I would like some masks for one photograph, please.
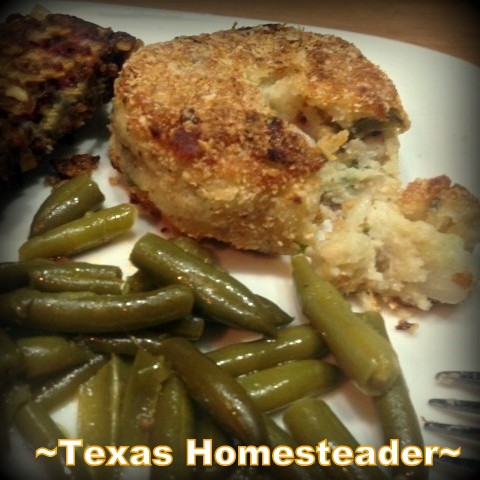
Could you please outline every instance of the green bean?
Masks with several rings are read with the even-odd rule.
[[[170,465],[159,468],[152,468],[150,472],[150,479],[181,480],[189,480],[194,478],[194,468],[187,465],[186,440],[194,436],[194,412],[192,403],[183,383],[177,375],[171,375],[165,382],[156,404],[154,424],[150,433],[150,442],[151,446],[162,445],[168,445],[172,450],[173,461]]]
[[[92,333],[117,332],[148,328],[179,319],[190,313],[193,302],[192,293],[183,285],[173,285],[149,292],[120,295],[102,295],[86,292],[63,292],[57,293],[41,292],[26,288],[0,295],[0,317],[6,324],[22,326],[64,333]]]
[[[70,398],[72,398],[82,384],[90,378],[108,361],[108,357],[99,354],[94,356],[87,362],[65,373],[62,373],[50,379],[33,389],[32,394],[32,399],[37,403],[41,403],[45,408],[50,409],[56,407]]]
[[[8,292],[28,285],[29,283],[28,269],[26,267],[26,262],[0,262],[0,293]]]
[[[199,339],[204,331],[205,323],[204,319],[194,315],[186,315],[188,316],[160,325],[153,330],[137,331],[130,333],[121,335],[95,336],[91,336],[81,339],[83,343],[93,349],[94,351],[115,353],[129,355],[135,355],[137,349],[142,348],[154,354],[161,353],[161,340],[167,336],[178,336],[193,340]]]
[[[180,336],[192,340],[197,340],[201,335],[204,329],[204,319],[193,315],[190,315],[184,318],[170,322],[154,330],[136,331],[132,333],[118,334],[81,336],[76,339],[78,342],[88,347],[93,351],[103,353],[113,353],[131,356],[134,356],[139,348],[141,348],[153,354],[157,354],[161,353],[163,339],[169,336]]]
[[[209,251],[192,238],[188,237],[176,237],[171,239],[171,242],[187,252],[195,256],[205,263],[213,265],[218,269],[222,268],[216,265],[213,257]],[[271,301],[271,300],[260,295],[256,295],[257,300],[263,307],[266,313],[277,327],[287,325],[293,321],[293,317],[280,308],[276,303]]]
[[[113,265],[96,264],[87,262],[73,261],[66,261],[58,262],[48,261],[44,259],[37,259],[24,262],[17,262],[24,264],[27,269],[28,283],[30,283],[30,279],[32,275],[39,276],[47,276],[51,277],[71,275],[77,275],[85,277],[90,277],[105,280],[121,280],[123,275],[121,268],[117,266]]]
[[[198,340],[202,335],[205,329],[205,320],[198,316],[191,314],[181,319],[171,322],[160,327],[157,331],[173,336],[178,336],[186,338],[190,340]]]
[[[39,277],[46,276],[53,278],[66,275],[76,275],[89,276],[98,279],[122,279],[122,272],[119,267],[110,265],[98,265],[86,262],[56,262],[46,259],[34,259],[26,261],[4,262],[0,263],[0,293],[8,292],[13,290],[31,285],[31,281],[32,275]]]
[[[97,184],[92,180],[88,174],[81,174],[63,183],[54,189],[39,207],[33,218],[30,229],[30,237],[42,234],[47,231],[58,226],[81,217],[87,212],[98,208],[103,202],[105,198],[101,192]]]
[[[321,337],[308,325],[300,325],[279,330],[276,337],[234,344],[209,352],[208,356],[231,374],[236,376],[256,370],[268,368],[292,360],[300,360],[320,357],[327,352],[327,348]]]
[[[212,442],[212,449],[213,453],[219,447],[233,444],[232,440],[214,421],[211,416],[199,411],[195,416],[195,437],[197,447],[203,447],[205,439],[210,439]],[[195,480],[226,480],[232,476],[233,466],[228,466],[220,465],[213,461],[211,465],[205,465],[200,461],[195,468],[196,473]]]
[[[155,408],[163,383],[170,374],[170,370],[167,366],[162,355],[153,355],[140,348],[135,355],[134,362],[127,380],[120,418],[119,444],[124,445],[147,445],[149,436],[154,423]]]
[[[158,285],[146,274],[141,270],[137,270],[135,273],[127,277],[125,290],[129,293],[140,292],[157,289]]]
[[[21,338],[17,340],[17,344],[22,354],[25,367],[24,374],[29,379],[48,376],[70,368],[86,362],[92,357],[92,353],[84,347],[78,345],[73,342],[67,341],[63,336],[37,336]]]
[[[30,280],[28,276],[27,262],[2,262],[0,265],[0,293],[10,292],[17,288],[26,287],[29,283]]]
[[[95,352],[104,353],[112,353],[122,355],[134,356],[140,348],[152,354],[157,354],[161,353],[161,347],[163,339],[168,335],[150,330],[142,331],[132,333],[112,334],[81,336],[77,338],[78,342],[88,347]]]
[[[402,372],[391,388],[385,393],[379,396],[373,397],[373,404],[378,414],[383,433],[384,441],[387,445],[392,439],[399,439],[400,449],[410,445],[423,446],[423,438],[417,415],[411,400],[408,387]],[[400,465],[393,467],[394,477],[398,479],[424,480],[428,478],[428,468],[423,464],[413,467],[400,463]],[[388,339],[388,336],[382,316],[377,312],[366,312],[360,316],[371,326],[384,337]]]
[[[192,238],[184,236],[177,237],[173,237],[170,241],[179,247],[183,250],[195,256],[204,262],[213,265],[215,262],[213,257],[211,253],[198,242]]]
[[[41,291],[52,292],[79,291],[87,292],[92,292],[100,294],[114,294],[118,295],[124,292],[125,283],[121,280],[117,279],[106,279],[76,274],[55,275],[36,272],[30,272],[30,286]]]
[[[136,208],[130,204],[121,204],[113,207],[89,213],[81,218],[56,227],[40,235],[31,238],[21,245],[19,251],[19,260],[25,260],[40,258],[68,257],[107,243],[116,237],[130,230],[136,218]]]
[[[84,445],[118,445],[119,435],[121,399],[123,391],[122,384],[124,380],[123,375],[122,360],[114,354],[108,362],[102,366],[95,375],[80,387],[77,397],[77,429],[79,438],[84,439]],[[93,478],[113,478],[112,467],[103,467],[92,469]]]
[[[85,445],[116,445],[118,442],[118,435],[120,408],[120,373],[119,364],[120,360],[118,356],[113,355],[107,363],[102,366],[94,375],[80,386],[77,396],[77,429],[79,437],[84,439]]]
[[[3,454],[10,448],[10,431],[16,412],[27,402],[31,399],[31,391],[29,385],[20,381],[14,383],[7,386],[3,385],[3,390],[0,394],[0,447]]]
[[[357,441],[323,400],[317,398],[305,397],[290,405],[284,413],[283,420],[297,442],[301,444],[314,446],[325,440],[328,447],[333,450],[338,446],[350,447],[354,455],[359,445]],[[328,467],[324,467],[328,478],[335,480],[383,480],[387,478],[381,470],[374,466],[359,466],[354,462],[347,466],[341,466],[332,461]]]
[[[0,392],[23,371],[25,370],[25,365],[22,353],[21,352],[17,345],[4,330],[0,328]]]
[[[341,377],[340,370],[336,366],[320,360],[311,359],[307,360],[296,360],[238,377],[237,381],[242,385],[262,412],[270,412],[279,409],[304,396],[325,393],[332,390],[339,382]]]
[[[35,449],[42,447],[49,449],[53,449],[57,447],[58,443],[58,439],[64,438],[65,434],[61,431],[57,425],[52,419],[46,410],[41,404],[30,401],[21,407],[17,412],[15,416],[15,423],[20,432],[29,444]],[[48,473],[48,478],[57,479],[62,479],[67,478],[71,480],[92,480],[81,454],[81,449],[77,448],[75,452],[76,458],[75,467],[67,467],[65,456],[61,448],[53,458],[38,457],[37,461],[45,460],[44,465]],[[65,474],[67,470],[70,474]]]
[[[317,465],[307,466],[301,466],[294,462],[290,464],[280,466],[272,464],[269,471],[273,479],[278,480],[328,480],[322,471]],[[267,443],[272,452],[277,447],[283,447],[287,446],[295,450],[300,444],[295,441],[291,435],[282,428],[271,418],[267,415],[264,415],[264,419],[267,430],[268,439]]]
[[[226,432],[231,434],[236,438],[248,444],[261,444],[265,438],[265,429],[262,417],[258,409],[243,387],[231,376],[188,341],[179,337],[166,338],[162,345],[164,354],[174,369],[184,381],[188,391],[201,407],[205,409]]]
[[[1,403],[0,414],[4,423],[2,421],[2,426],[10,425],[18,408],[31,399],[31,391],[30,386],[22,381],[19,381],[12,384],[6,392],[1,397]]]
[[[236,327],[271,335],[275,334],[275,326],[273,322],[265,313],[263,308],[254,294],[245,286],[228,273],[200,260],[194,255],[190,254],[171,242],[156,235],[147,233],[135,243],[131,255],[131,259],[134,264],[154,279],[158,284],[179,283],[186,285],[193,291],[195,302],[195,307],[200,313],[210,319]]]
[[[39,265],[52,264],[51,260],[41,259],[24,262],[13,261],[7,262],[0,262],[0,293],[8,292],[29,285],[29,269],[34,265]]]
[[[260,295],[256,295],[257,300],[263,307],[266,313],[272,321],[277,327],[285,326],[293,322],[294,318],[287,313],[276,304],[276,303],[269,299]]]
[[[399,364],[395,353],[388,341],[359,319],[351,309],[349,304],[332,284],[320,278],[314,271],[312,266],[306,257],[302,255],[297,255],[292,258],[293,276],[303,310],[313,327],[324,339],[346,376],[350,378],[360,390],[369,395],[378,395],[387,391],[396,380],[399,374]]]

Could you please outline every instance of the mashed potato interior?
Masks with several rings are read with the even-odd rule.
[[[386,134],[363,140],[355,139],[346,144],[335,160],[328,162],[320,172],[321,197],[320,214],[321,224],[307,250],[320,274],[334,283],[346,293],[371,292],[382,298],[428,310],[435,301],[454,305],[464,300],[474,285],[477,270],[475,257],[468,247],[479,241],[478,226],[472,223],[470,228],[456,229],[454,219],[459,223],[461,217],[458,210],[462,208],[473,216],[473,210],[478,211],[478,200],[464,192],[463,202],[457,202],[455,208],[448,193],[455,191],[458,198],[458,187],[444,181],[441,189],[437,189],[434,204],[438,214],[419,215],[427,194],[409,195],[406,203],[405,193],[410,187],[403,189],[399,181],[397,157],[395,153],[397,139]],[[450,205],[448,228],[439,228],[446,225],[444,205]],[[431,178],[430,184],[439,181]]]

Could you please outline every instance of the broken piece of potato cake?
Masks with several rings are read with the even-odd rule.
[[[113,82],[127,57],[142,44],[139,40],[125,32],[115,32],[73,16],[61,14],[53,14],[41,8],[35,8],[30,15],[13,14],[0,27],[0,129],[2,133],[0,140],[0,185],[15,185],[19,180],[21,173],[35,168],[47,154],[51,153],[58,140],[83,125],[92,115],[97,108],[111,99],[113,91]]]

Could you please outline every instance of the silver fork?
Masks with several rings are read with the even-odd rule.
[[[439,433],[448,435],[473,442],[480,442],[480,428],[472,425],[456,424],[450,424],[431,421],[425,421],[423,426],[427,431]],[[476,371],[441,371],[436,374],[435,379],[444,386],[480,388],[480,372]],[[480,401],[459,399],[455,398],[433,398],[428,401],[429,405],[454,412],[465,414],[480,415]],[[476,473],[480,472],[480,458],[450,457],[445,456],[438,458],[441,462],[460,467],[464,469],[472,471]]]

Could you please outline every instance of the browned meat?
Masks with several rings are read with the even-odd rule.
[[[36,167],[46,155],[52,151],[58,140],[83,125],[98,107],[111,99],[113,90],[113,82],[127,57],[141,45],[140,41],[127,33],[115,32],[73,16],[50,13],[38,8],[29,15],[12,14],[0,27],[0,132],[0,185],[17,183],[21,173]]]

